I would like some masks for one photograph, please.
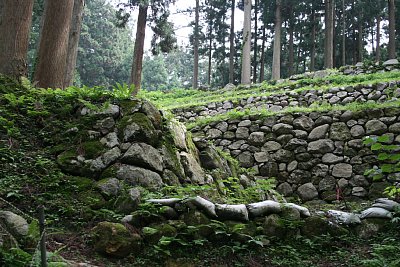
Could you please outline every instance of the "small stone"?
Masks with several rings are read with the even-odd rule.
[[[325,154],[322,158],[322,162],[324,163],[331,164],[335,164],[343,161],[344,159],[343,157],[337,156],[331,153],[329,153]]]
[[[311,153],[325,154],[326,153],[332,152],[334,149],[334,144],[332,140],[326,139],[321,139],[323,140],[319,140],[311,142],[308,145],[307,151]]]
[[[351,137],[350,131],[349,130],[347,126],[344,122],[336,122],[331,125],[330,132],[330,137],[332,140],[343,141],[349,140]]]
[[[223,134],[219,129],[215,129],[213,128],[209,130],[208,130],[206,134],[208,138],[215,139],[221,138]]]
[[[259,171],[261,176],[268,177],[276,177],[278,174],[278,167],[277,163],[273,162],[268,162],[266,163],[260,167]]]
[[[262,151],[267,152],[271,152],[279,150],[282,146],[277,142],[273,141],[269,141],[265,143],[261,149]]]
[[[256,162],[261,163],[268,162],[270,159],[269,153],[265,152],[256,152],[258,153],[254,153],[254,157],[256,161]]]
[[[249,144],[257,146],[261,146],[265,141],[265,134],[262,132],[254,132],[252,133],[251,133],[248,140]]]
[[[378,120],[371,120],[366,123],[366,132],[368,135],[372,134],[376,135],[380,135],[386,132],[387,128],[386,124]]]
[[[307,183],[305,184],[304,184],[297,189],[297,192],[302,201],[309,201],[314,199],[318,197],[318,192],[314,185],[311,183]]]
[[[400,134],[400,123],[396,123],[392,124],[389,128],[389,132],[397,134]]]
[[[352,195],[358,197],[363,197],[367,196],[368,192],[362,187],[354,187],[352,190]]]
[[[277,124],[276,124],[272,127],[272,131],[278,135],[285,134],[291,134],[293,130],[293,126],[289,125],[290,124],[279,123]]]
[[[238,125],[238,127],[247,127],[251,126],[251,121],[249,120],[245,120],[241,121]]]
[[[351,177],[352,173],[352,165],[344,163],[339,163],[341,164],[334,165],[332,172],[332,174],[334,177],[343,178],[347,178]]]
[[[363,127],[359,125],[356,125],[352,127],[350,131],[351,135],[356,138],[363,137],[365,135],[365,131]]]
[[[314,141],[312,140],[317,140],[326,138],[326,135],[328,131],[329,127],[328,123],[323,125],[319,126],[313,129],[310,133],[308,137],[309,140]]]
[[[228,131],[228,126],[229,126],[227,122],[224,121],[219,123],[214,127],[217,129],[221,131],[221,132],[225,132]]]
[[[295,171],[293,170],[297,169],[298,165],[298,162],[297,161],[293,161],[289,163],[287,167],[287,171],[290,172]]]
[[[319,182],[318,189],[319,187],[319,191],[330,191],[335,190],[336,186],[336,179],[333,177],[329,176],[324,178]]]
[[[328,165],[321,164],[317,164],[312,170],[312,174],[317,177],[325,177],[328,173],[329,169]]]
[[[238,129],[236,131],[236,138],[239,139],[246,139],[248,138],[250,134],[249,133],[249,129],[244,127],[238,127]]]
[[[399,63],[400,62],[396,59],[392,59],[385,61],[383,64],[383,66],[387,66],[398,65]]]
[[[289,183],[285,182],[277,186],[277,191],[281,194],[286,197],[291,196],[293,194],[293,190]]]
[[[366,178],[362,175],[356,175],[349,181],[350,185],[357,187],[368,187],[369,185],[369,183]]]
[[[286,162],[293,158],[293,153],[290,151],[284,149],[280,149],[272,155],[272,157],[275,161],[280,162]]]
[[[314,121],[308,117],[306,116],[302,116],[298,118],[296,118],[293,122],[293,126],[297,129],[308,131],[312,129],[314,125]]]
[[[237,159],[239,162],[241,167],[248,168],[252,167],[254,163],[254,159],[252,153],[251,153],[247,151],[242,153],[237,157]]]
[[[319,117],[315,122],[315,125],[319,126],[320,125],[328,124],[328,125],[332,123],[332,118],[329,116],[323,116]]]

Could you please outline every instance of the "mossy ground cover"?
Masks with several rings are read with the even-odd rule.
[[[107,259],[92,255],[86,259],[99,266],[108,266],[112,267],[123,266],[131,267],[136,266],[185,266],[192,267],[196,266],[256,267],[260,266],[275,267],[281,266],[288,267],[306,266],[311,267],[343,266],[350,267],[366,267],[387,266],[394,267],[399,266],[399,252],[398,241],[400,237],[398,225],[386,229],[384,233],[367,240],[359,239],[352,235],[334,237],[329,235],[325,235],[313,238],[308,238],[299,236],[282,240],[275,239],[263,247],[251,242],[243,244],[236,242],[215,242],[211,243],[200,239],[187,242],[177,238],[165,239],[160,243],[148,246],[138,255],[131,255],[124,259]]]

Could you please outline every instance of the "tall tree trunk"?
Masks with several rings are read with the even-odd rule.
[[[211,79],[212,65],[212,43],[213,39],[212,34],[212,25],[210,25],[209,34],[209,42],[208,59],[208,84],[210,87],[211,83]]]
[[[135,97],[139,91],[141,87],[142,72],[142,68],[144,49],[145,34],[146,26],[147,19],[148,5],[139,5],[139,11],[137,25],[136,36],[134,50],[134,55],[133,60],[130,80],[130,84],[133,84],[135,87],[133,94]]]
[[[294,66],[294,33],[292,17],[291,16],[289,23],[289,65],[288,67],[289,77],[293,75]],[[289,8],[289,13],[292,14],[292,8]]]
[[[388,46],[389,59],[393,59],[396,58],[396,46],[395,27],[395,0],[388,0],[389,12],[389,48]]]
[[[301,51],[302,53],[301,48],[304,38],[303,37],[303,32],[304,31],[300,30],[299,35],[299,40],[300,40],[298,45],[297,54],[297,58],[296,73],[300,73],[299,72],[300,63]]]
[[[76,65],[78,51],[78,47],[81,29],[84,8],[85,2],[84,0],[74,0],[74,6],[73,11],[72,22],[70,31],[69,36],[68,47],[66,72],[65,76],[64,87],[72,86],[74,80],[74,76]]]
[[[375,59],[378,63],[381,59],[381,55],[380,40],[381,36],[380,32],[381,22],[381,18],[379,14],[377,17],[377,24],[376,41],[376,59]]]
[[[363,42],[363,12],[361,9],[361,13],[359,17],[358,26],[358,39],[357,37],[358,45],[358,62],[362,62],[363,60],[363,49],[364,51]]]
[[[255,0],[255,23],[254,42],[254,49],[253,68],[253,83],[256,83],[257,81],[257,50],[258,32],[258,28],[257,24],[258,20],[258,10],[259,0]]]
[[[193,89],[197,89],[198,87],[198,80],[199,60],[199,13],[199,0],[196,0],[195,19],[195,28],[194,39],[195,37],[194,44],[194,62],[193,79],[193,83],[192,85]]]
[[[251,82],[251,0],[244,0],[244,10],[243,43],[242,60],[242,64],[241,83],[244,84],[250,84]]]
[[[346,64],[346,17],[345,4],[345,0],[343,0],[342,3],[342,14],[343,12],[342,19],[342,66],[345,66]]]
[[[260,71],[259,81],[260,83],[264,81],[265,69],[265,53],[266,35],[266,29],[264,24],[263,29],[262,46],[261,56]]]
[[[32,13],[34,1],[32,0],[1,0],[0,13],[0,73],[14,77],[27,76],[28,71],[27,66],[27,56],[30,30],[32,18]]]
[[[273,52],[272,75],[272,80],[276,80],[280,79],[281,53],[281,30],[282,26],[281,5],[281,0],[276,0],[275,24]]]
[[[311,40],[311,44],[310,63],[310,71],[315,71],[315,65],[316,47],[315,43],[316,39],[316,17],[314,5],[312,7],[312,21]]]
[[[38,82],[38,86],[46,88],[64,88],[64,83],[66,70],[69,35],[72,17],[73,7],[74,2],[70,0],[61,0],[57,1],[47,0],[46,6],[44,23],[41,34],[40,47],[39,47],[37,68],[36,68],[34,80]]]
[[[325,5],[325,28],[326,26],[325,33],[325,68],[333,68],[333,50],[334,26],[334,0],[326,0]]]
[[[235,43],[234,44],[235,39],[234,25],[235,17],[235,0],[232,0],[231,12],[231,16],[230,35],[230,47],[229,66],[229,82],[233,84],[234,82],[234,63]]]

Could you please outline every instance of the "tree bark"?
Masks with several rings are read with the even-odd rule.
[[[255,0],[255,19],[255,23],[254,42],[254,49],[253,68],[253,83],[256,83],[257,81],[257,49],[258,33],[258,29],[257,25],[258,19],[258,10],[259,0]]]
[[[266,28],[264,24],[263,29],[262,46],[261,56],[260,71],[259,81],[260,83],[264,81],[265,69],[265,53],[266,35]]]
[[[244,16],[243,37],[243,41],[242,60],[242,64],[241,83],[244,84],[250,84],[251,82],[251,0],[244,0]]]
[[[325,58],[325,68],[330,69],[328,68],[333,68],[333,36],[334,36],[333,32],[334,24],[334,0],[326,0],[325,5]]]
[[[70,0],[65,0],[55,1],[47,0],[45,14],[44,24],[42,30],[39,50],[38,55],[38,60],[34,80],[37,81],[39,86],[45,88],[64,88],[64,84],[66,69],[69,34],[70,30],[74,2]]]
[[[342,3],[342,39],[342,66],[345,66],[346,64],[346,17],[345,4],[345,0],[343,0]]]
[[[212,65],[212,43],[213,39],[212,32],[212,24],[210,25],[209,34],[209,42],[208,59],[208,84],[210,87],[211,83],[211,79]]]
[[[377,24],[376,41],[376,59],[375,59],[378,63],[381,59],[381,55],[380,40],[381,36],[380,32],[381,22],[381,18],[379,14],[377,17]]]
[[[361,9],[361,13],[359,17],[358,26],[358,39],[357,37],[358,45],[358,62],[362,62],[363,60],[363,49],[364,51],[363,42],[363,20],[363,13]]]
[[[298,45],[297,54],[297,58],[296,73],[299,73],[300,63],[300,59],[302,51],[301,48],[303,41],[304,41],[302,29],[301,31],[300,29],[299,33],[299,37],[298,39],[300,40]],[[305,67],[304,68],[305,70]]]
[[[231,12],[231,16],[230,35],[230,48],[229,67],[229,82],[233,84],[234,82],[234,63],[235,43],[234,44],[235,39],[234,25],[235,17],[235,0],[232,0]]]
[[[396,46],[395,27],[395,0],[388,0],[389,12],[389,48],[388,46],[389,59],[393,59],[396,58]]]
[[[136,36],[134,50],[134,54],[131,75],[130,80],[130,84],[134,84],[135,88],[132,94],[135,97],[141,88],[142,68],[144,49],[145,34],[146,26],[147,19],[148,5],[139,5],[139,11],[137,25]]]
[[[29,36],[32,19],[32,13],[34,1],[32,0],[3,0],[0,5],[0,73],[17,78],[21,76],[27,76],[28,72],[27,65],[27,56],[29,40]]]
[[[315,71],[315,58],[316,52],[315,54],[316,47],[315,43],[316,37],[316,17],[314,5],[313,4],[312,11],[312,24],[311,37],[311,41],[310,64],[310,71]]]
[[[293,17],[291,16],[289,23],[289,63],[288,69],[289,77],[293,75],[294,65],[294,36],[293,21]],[[289,13],[292,14],[292,9],[290,6],[289,11]],[[300,51],[300,48],[299,49]],[[299,65],[299,62],[298,63]]]
[[[272,80],[276,80],[280,79],[281,55],[281,30],[282,26],[281,5],[281,0],[276,0],[275,22],[274,38],[273,51],[272,75]]]
[[[197,89],[198,87],[198,79],[199,59],[199,0],[196,0],[195,16],[195,20],[194,47],[194,62],[193,79],[193,83],[192,85],[193,89]]]
[[[78,47],[80,35],[84,9],[85,1],[83,0],[74,0],[74,5],[72,19],[71,27],[69,35],[68,47],[67,60],[66,72],[65,76],[64,87],[72,86],[73,84],[78,52]]]

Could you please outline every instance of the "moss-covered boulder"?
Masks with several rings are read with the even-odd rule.
[[[190,210],[190,211],[184,214],[183,215],[183,221],[188,225],[193,226],[206,224],[210,223],[210,220],[206,215],[199,211],[195,210]]]
[[[357,236],[358,236],[363,239],[367,240],[375,236],[383,229],[387,226],[389,222],[387,219],[381,218],[369,218],[361,221],[361,225],[358,225],[354,230]]]
[[[145,242],[152,245],[157,244],[162,237],[175,237],[177,236],[177,232],[176,228],[168,224],[156,224],[158,225],[153,225],[150,227],[146,227],[142,228],[142,235]]]
[[[268,216],[267,216],[264,221],[262,225],[264,234],[268,237],[275,237],[279,239],[283,239],[286,236],[287,230],[281,218],[276,214],[272,214]]]
[[[91,231],[91,235],[94,247],[96,251],[102,254],[113,257],[117,257],[119,258],[128,256],[131,253],[139,253],[141,248],[142,239],[140,235],[129,232],[125,226],[121,224],[117,223],[105,222],[101,222],[95,227]]]
[[[161,131],[156,129],[151,120],[143,113],[137,112],[132,115],[126,116],[119,121],[117,126],[120,140],[123,140],[123,142],[141,141],[149,144],[153,146],[157,147],[160,141]]]
[[[328,221],[321,217],[314,216],[306,219],[303,226],[301,228],[301,234],[307,237],[312,237],[324,235],[328,234],[329,230]]]

